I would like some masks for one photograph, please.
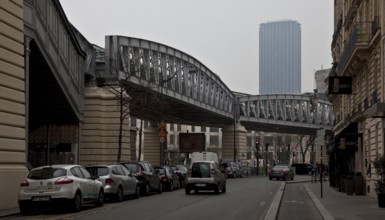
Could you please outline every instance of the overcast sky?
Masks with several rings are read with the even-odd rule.
[[[252,94],[259,94],[259,51],[258,47],[259,37],[259,25],[269,21],[284,20],[289,19],[298,21],[301,25],[302,49],[302,92],[312,92],[314,88],[314,74],[315,70],[330,68],[332,60],[331,55],[331,43],[333,31],[333,0],[327,0],[60,0],[69,21],[92,43],[104,47],[104,36],[109,35],[120,35],[146,39],[170,46],[180,50],[196,58],[220,77],[223,82],[232,90]]]

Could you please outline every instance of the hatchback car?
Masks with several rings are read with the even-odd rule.
[[[211,161],[196,161],[191,164],[190,165],[188,173],[187,183],[185,188],[185,192],[187,195],[191,193],[191,190],[194,190],[195,194],[202,190],[214,190],[218,195],[221,190],[222,194],[226,192],[226,180],[222,172],[220,171],[218,163]]]
[[[180,182],[180,185],[183,189],[185,186],[187,181],[187,177],[188,169],[185,165],[179,164],[181,165],[176,165],[174,171],[178,174]]]
[[[175,189],[180,189],[180,184],[179,177],[174,171],[171,167],[166,166],[160,167],[162,166],[156,166],[154,167],[158,174],[160,178],[164,188],[169,189],[167,190],[172,191]]]
[[[86,166],[86,168],[91,174],[95,176],[99,176],[99,180],[103,183],[105,196],[107,198],[115,198],[119,202],[123,201],[125,196],[132,196],[135,198],[140,198],[140,192],[139,183],[134,174],[127,169],[127,168],[122,165],[116,164],[118,165],[98,165]]]
[[[146,161],[138,161],[136,162],[132,162],[122,163],[122,166],[123,165],[132,172],[139,182],[140,187],[142,196],[143,195],[149,195],[150,192],[153,192],[162,193],[162,184],[158,175],[151,164],[152,163],[150,163]]]
[[[221,162],[222,169],[223,167],[225,174],[226,177],[228,177],[234,178],[241,177],[242,179],[243,175],[243,171],[240,166],[236,163],[231,161]]]
[[[104,203],[104,189],[103,184],[99,181],[97,176],[92,176],[82,165],[54,165],[50,166],[44,166],[35,168],[31,170],[25,179],[21,182],[18,197],[18,202],[21,214],[27,214],[36,209],[46,207],[50,205],[68,207],[73,211],[79,211],[84,203],[85,204],[93,203],[97,206],[102,206]]]
[[[269,178],[271,181],[274,177],[275,178],[278,180],[281,178],[284,180],[290,179],[293,180],[294,178],[294,174],[291,170],[290,167],[284,164],[277,164],[279,165],[275,165],[269,172]]]

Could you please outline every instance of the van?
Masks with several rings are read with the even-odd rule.
[[[191,157],[191,162],[200,161],[213,161],[217,163],[219,163],[218,155],[214,152],[192,152]]]

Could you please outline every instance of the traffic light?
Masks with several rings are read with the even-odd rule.
[[[259,148],[259,140],[256,140],[256,145],[255,146],[258,151]]]

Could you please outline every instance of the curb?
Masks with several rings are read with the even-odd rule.
[[[322,216],[324,220],[335,220],[335,219],[330,213],[324,206],[311,190],[309,189],[307,185],[304,185],[304,187],[308,194],[312,200],[318,211],[319,211]]]
[[[282,183],[278,190],[272,203],[264,219],[265,220],[276,220],[277,218],[278,213],[280,206],[283,195],[285,189],[286,183]]]

